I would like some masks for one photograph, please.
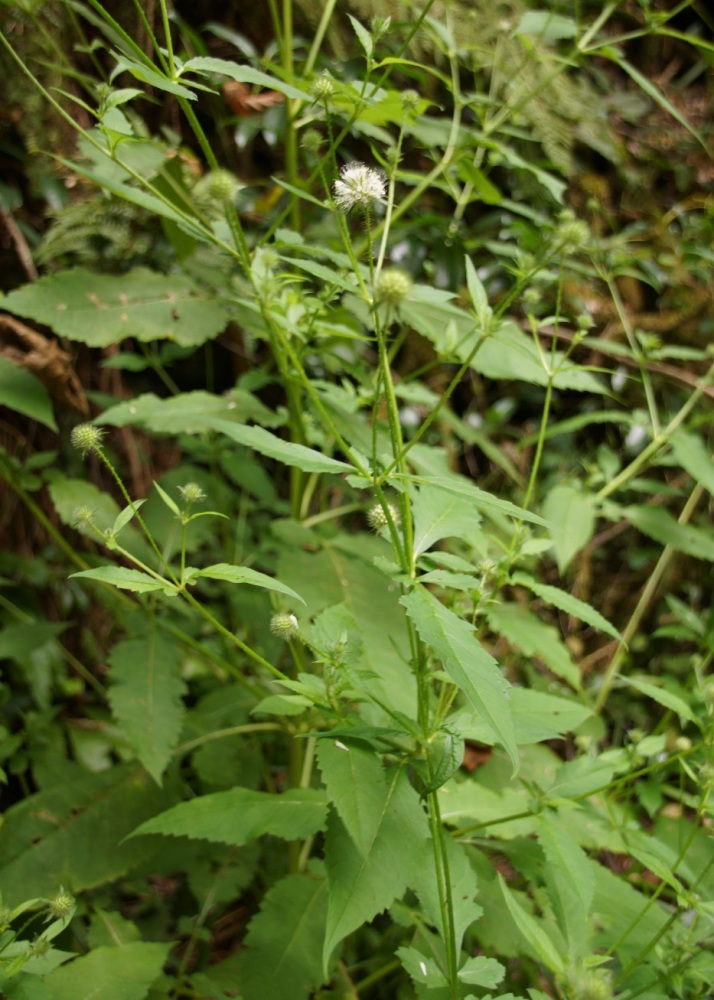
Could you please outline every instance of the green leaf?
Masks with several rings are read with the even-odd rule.
[[[228,305],[210,296],[188,277],[180,274],[163,275],[145,268],[137,268],[120,276],[100,274],[78,267],[63,272],[47,275],[12,292],[3,299],[3,308],[10,312],[48,325],[58,334],[94,347],[106,347],[130,337],[142,341],[168,339],[185,346],[198,346],[221,332],[228,322]]]
[[[574,838],[556,819],[550,812],[546,811],[538,816],[538,840],[545,854],[547,865],[546,869],[547,877],[554,887],[554,904],[562,933],[569,942],[571,955],[585,955],[590,930],[587,918],[590,913],[595,891],[593,864]]]
[[[630,64],[613,46],[603,46],[598,51],[602,55],[616,63],[640,88],[646,94],[685,128],[700,144],[705,151],[708,147],[701,135],[653,83]]]
[[[479,529],[480,519],[478,513],[462,498],[445,498],[443,488],[424,486],[414,489],[413,504],[414,532],[414,555],[417,556],[431,548],[438,541],[447,537],[471,538]]]
[[[399,601],[406,609],[423,641],[430,645],[453,681],[460,688],[477,712],[481,713],[510,757],[515,773],[518,769],[518,753],[509,702],[509,685],[501,673],[496,662],[475,638],[472,626],[444,606],[426,589],[418,585]]]
[[[209,429],[206,418],[219,417],[225,420],[243,423],[247,420],[255,420],[264,425],[279,423],[280,419],[254,396],[245,390],[234,388],[227,393],[219,395],[199,390],[180,394],[169,398],[160,398],[152,393],[145,393],[132,400],[119,403],[109,408],[96,419],[96,423],[116,426],[139,425],[157,433],[182,433],[195,434]]]
[[[200,75],[215,74],[226,76],[238,82],[254,85],[278,91],[293,99],[312,101],[311,95],[271,75],[248,66],[219,58],[198,56],[187,60],[181,68],[181,74],[192,72]]]
[[[416,793],[410,785],[403,767],[386,772],[380,785],[381,807],[378,822],[370,827],[365,850],[360,850],[334,810],[330,812],[325,839],[325,854],[329,884],[328,918],[323,957],[325,972],[332,951],[341,940],[387,907],[406,890],[421,854],[418,847],[428,838],[428,824]]]
[[[169,584],[156,579],[147,574],[137,570],[111,565],[72,573],[69,578],[85,578],[112,585],[118,588],[141,593],[159,590],[165,590]]]
[[[244,566],[236,566],[224,563],[220,563],[201,569],[195,574],[195,578],[204,577],[239,584],[246,584],[285,594],[305,605],[305,601],[295,590],[267,575]]]
[[[109,699],[113,714],[140,761],[158,784],[176,746],[181,732],[184,707],[182,699],[187,687],[181,677],[181,660],[179,647],[154,633],[144,638],[124,641],[114,646],[109,658],[111,664]]]
[[[577,598],[560,588],[538,582],[529,575],[523,572],[515,572],[510,581],[515,585],[520,585],[526,587],[539,597],[568,614],[589,625],[604,632],[622,643],[622,637],[615,627],[594,608],[589,604]]]
[[[686,432],[680,428],[670,437],[670,444],[677,460],[685,471],[697,482],[703,484],[710,494],[714,495],[714,464],[711,451],[698,435]]]
[[[133,942],[117,947],[100,947],[56,970],[45,978],[48,994],[54,1000],[97,1000],[101,997],[107,1000],[144,1000],[152,984],[161,974],[172,944],[164,943]]]
[[[178,506],[171,496],[158,484],[155,480],[153,485],[163,502],[175,516],[180,517],[180,510]]]
[[[524,13],[515,29],[515,34],[537,36],[551,40],[555,40],[578,37],[578,27],[574,20],[548,11],[532,10]]]
[[[363,49],[368,60],[372,58],[374,46],[372,36],[357,19],[348,13],[347,15],[352,25],[356,35]]]
[[[345,828],[354,841],[356,847],[364,857],[368,854],[382,821],[382,812],[384,807],[386,782],[384,771],[376,754],[372,751],[352,743],[346,744],[338,740],[322,739],[318,742],[317,753],[319,767],[331,801],[335,807]]]
[[[229,790],[206,795],[181,803],[140,826],[132,832],[131,837],[147,834],[160,834],[210,840],[235,846],[241,846],[265,834],[295,840],[315,834],[324,827],[327,803],[326,793],[312,789],[292,789],[280,795],[238,787]]]
[[[157,89],[188,100],[197,100],[194,92],[176,82],[169,79],[163,74],[144,63],[139,63],[120,54],[114,53],[118,66],[127,71],[135,78]]]
[[[6,809],[0,829],[0,882],[5,903],[11,907],[30,897],[47,895],[48,887],[63,884],[74,894],[118,878],[153,852],[154,848],[150,842],[123,843],[123,838],[145,819],[170,806],[175,799],[173,792],[158,788],[149,775],[135,764],[121,764],[99,773],[85,773],[78,766],[71,778],[57,783],[47,790],[28,797],[18,804]]]
[[[15,364],[5,357],[0,356],[0,400],[2,405],[44,425],[57,432],[58,428],[55,420],[50,396],[43,384],[25,368]],[[6,308],[5,303],[6,299],[3,299],[2,308]]]
[[[499,872],[498,881],[509,912],[520,932],[542,962],[556,975],[562,976],[565,970],[564,962],[551,940],[535,918],[528,913],[519,903]]]
[[[697,717],[687,703],[681,698],[658,684],[635,677],[618,675],[620,682],[639,691],[659,704],[678,715],[681,720],[697,723]]]
[[[595,527],[595,517],[591,496],[569,485],[555,486],[546,497],[544,505],[544,513],[550,523],[550,531],[559,572],[564,573],[573,558],[591,538]]]
[[[458,971],[458,978],[461,982],[486,988],[495,988],[505,975],[505,967],[495,959],[484,956],[476,956],[467,959]]]
[[[526,688],[514,687],[511,691],[511,710],[517,745],[522,746],[560,738],[576,729],[592,716],[592,710],[577,701]],[[472,719],[459,714],[456,724],[466,738],[491,745],[498,737],[484,720],[477,717]]]
[[[289,466],[295,466],[306,472],[328,473],[354,472],[351,465],[324,455],[317,451],[306,446],[283,440],[261,427],[237,425],[217,418],[206,418],[204,424],[235,441],[271,458],[278,460]]]
[[[132,519],[135,515],[137,511],[146,501],[143,498],[135,501],[130,505],[126,506],[116,517],[112,530],[114,534],[118,534]]]
[[[481,334],[489,333],[492,317],[492,310],[489,305],[486,291],[478,276],[470,258],[465,255],[465,261],[467,284],[476,317],[479,323]]]
[[[450,883],[452,892],[454,931],[457,948],[461,947],[464,936],[470,925],[483,915],[483,908],[475,899],[478,887],[476,874],[470,863],[465,845],[449,836],[445,841]],[[444,918],[434,864],[432,842],[428,841],[424,846],[422,862],[417,869],[417,873],[410,881],[410,887],[418,896],[427,919],[439,932],[443,939],[445,935]]]
[[[239,961],[238,981],[243,1000],[306,1000],[325,980],[322,961],[322,943],[325,936],[328,900],[327,881],[306,875],[292,875],[279,880],[263,897],[259,913],[251,920]]]
[[[530,512],[477,487],[464,477],[457,476],[449,477],[442,477],[409,475],[402,478],[423,485],[430,485],[443,491],[467,498],[477,507],[487,512],[492,511],[508,515],[522,521],[526,521],[548,527],[548,522],[537,515]]]
[[[502,604],[495,604],[488,608],[487,615],[489,624],[495,632],[505,637],[509,643],[517,648],[528,657],[540,657],[553,673],[566,680],[577,691],[581,685],[580,674],[556,628],[539,619],[537,615],[522,605],[513,602]]]
[[[54,623],[37,620],[30,623],[21,623],[5,625],[0,629],[0,659],[10,659],[22,663],[24,659],[47,643],[58,637],[68,627],[69,623]]]
[[[697,558],[714,561],[714,541],[710,531],[689,524],[685,525],[679,524],[677,520],[663,508],[645,505],[633,505],[622,509],[621,514],[634,526],[647,536],[662,544]]]

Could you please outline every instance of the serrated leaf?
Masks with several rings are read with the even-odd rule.
[[[511,711],[517,743],[521,746],[558,738],[577,729],[593,714],[591,709],[577,701],[526,688],[514,687],[511,692]],[[463,729],[466,738],[485,743],[490,745],[497,740],[496,735],[483,719],[477,718],[472,722],[460,715],[458,719],[459,728]]]
[[[292,789],[280,795],[237,787],[229,790],[202,796],[180,804],[143,824],[132,832],[131,837],[147,834],[160,834],[208,840],[238,846],[245,844],[265,834],[292,840],[306,837],[316,833],[324,827],[328,799],[324,792],[311,789]]]
[[[595,878],[591,862],[574,837],[546,811],[538,816],[538,839],[547,861],[547,877],[554,885],[554,908],[558,916],[561,931],[571,947],[571,955],[581,955],[585,953],[590,930],[587,918],[590,912],[595,892]]]
[[[436,960],[425,955],[416,948],[401,946],[395,953],[415,984],[426,987],[430,991],[448,987],[448,983]]]
[[[59,334],[94,347],[106,347],[130,337],[142,341],[169,339],[185,346],[198,346],[222,331],[228,321],[227,305],[208,295],[187,276],[178,274],[164,275],[142,267],[118,276],[101,274],[78,267],[69,270],[44,276],[12,292],[3,299],[3,308],[10,312],[46,324]]]
[[[115,645],[109,657],[111,686],[108,695],[113,714],[140,761],[158,784],[180,736],[184,709],[182,698],[187,688],[181,676],[181,660],[179,648],[157,634],[153,633],[145,638],[124,641]]]
[[[495,660],[486,651],[474,636],[472,627],[439,602],[429,591],[418,585],[400,600],[424,642],[431,646],[448,674],[478,712],[482,714],[510,757],[515,772],[518,768],[518,753],[508,697],[509,685],[501,673]]]
[[[550,530],[559,571],[562,575],[575,556],[591,538],[595,527],[595,517],[591,496],[569,485],[555,486],[545,499],[544,513],[550,524]]]
[[[415,557],[428,550],[438,541],[447,537],[471,537],[479,530],[480,518],[477,511],[463,498],[445,498],[443,489],[437,487],[424,486],[414,489],[413,503],[414,535],[414,553]]]
[[[317,757],[321,773],[330,798],[356,847],[364,855],[368,854],[382,819],[386,790],[385,774],[377,756],[373,751],[351,744],[345,744],[339,740],[322,739],[318,742]]]
[[[476,507],[485,511],[493,511],[508,515],[522,521],[526,521],[548,527],[548,522],[539,516],[530,512],[477,487],[466,479],[462,477],[448,477],[413,475],[402,477],[416,483],[424,485],[429,485],[448,493],[468,498]]]
[[[306,446],[283,440],[261,427],[239,425],[215,418],[205,418],[205,424],[235,441],[271,458],[278,460],[289,466],[295,466],[306,472],[325,473],[338,473],[354,471],[352,466],[332,458]]]
[[[103,412],[94,422],[114,426],[139,425],[157,433],[184,433],[195,434],[208,429],[205,418],[216,417],[240,423],[250,420],[255,420],[266,426],[280,423],[280,419],[253,395],[245,390],[234,388],[223,396],[200,390],[183,393],[173,397],[161,398],[152,393],[142,394],[134,399],[116,404]]]
[[[198,56],[191,58],[184,63],[181,69],[181,73],[194,72],[201,74],[217,74],[226,76],[238,82],[254,85],[279,91],[290,98],[311,101],[311,95],[283,81],[276,77],[248,66],[219,58]]]
[[[204,577],[239,584],[245,584],[285,594],[305,605],[305,601],[295,590],[267,575],[243,566],[236,566],[224,563],[220,563],[207,567],[196,572],[195,577]]]
[[[466,847],[451,837],[447,837],[445,842],[453,906],[454,933],[457,949],[461,947],[464,936],[471,924],[483,915],[483,909],[475,899],[478,887],[476,874],[468,859]],[[418,896],[427,919],[439,932],[443,939],[445,932],[442,908],[434,863],[432,842],[428,841],[423,848],[422,861],[410,883],[410,887]]]
[[[44,425],[57,432],[58,428],[55,420],[50,396],[44,385],[27,370],[4,357],[0,356],[0,404]],[[3,309],[6,301],[3,300]]]
[[[461,982],[486,988],[495,988],[505,975],[505,967],[495,959],[484,956],[475,956],[467,959],[458,971],[458,978]]]
[[[594,608],[589,604],[575,597],[571,594],[555,586],[540,583],[524,572],[516,572],[510,580],[514,584],[526,587],[539,597],[568,614],[587,624],[608,634],[620,642],[624,641],[617,629]]]
[[[698,435],[686,432],[680,428],[670,437],[670,444],[677,460],[685,471],[697,482],[702,483],[710,494],[714,495],[714,464],[711,451]]]
[[[5,903],[11,907],[30,897],[47,895],[48,887],[62,884],[74,893],[114,880],[148,857],[155,848],[145,842],[122,843],[123,838],[145,819],[170,806],[175,799],[173,791],[159,789],[147,773],[134,763],[118,765],[98,773],[85,773],[78,767],[72,778],[57,783],[48,790],[32,795],[5,811],[0,832],[0,882]]]
[[[155,980],[160,976],[172,945],[168,943],[133,942],[125,945],[114,947],[102,946],[53,971],[45,980],[49,996],[54,1000],[96,1000],[101,997],[111,1000],[143,1000]]]
[[[560,976],[564,974],[564,963],[551,940],[536,919],[527,912],[515,898],[499,872],[498,881],[509,912],[520,932],[539,958],[551,971]]]
[[[326,880],[303,875],[293,875],[284,878],[273,886],[263,897],[259,913],[251,920],[239,962],[240,991],[245,1000],[300,1000],[306,1000],[326,979],[322,963],[322,945],[325,935],[328,899]]]
[[[659,704],[678,715],[681,720],[696,722],[696,716],[689,705],[681,698],[663,687],[651,682],[635,677],[619,675],[620,682],[639,691]]]
[[[663,508],[644,505],[633,505],[622,509],[621,513],[627,520],[644,534],[658,542],[697,558],[714,561],[714,541],[710,531],[687,524],[679,524],[677,520]]]
[[[465,261],[467,285],[475,313],[483,334],[489,332],[492,316],[492,310],[489,305],[486,291],[478,276],[470,258],[465,255]]]
[[[419,847],[428,838],[428,824],[417,795],[410,785],[403,768],[395,768],[386,773],[382,789],[382,809],[378,824],[372,827],[371,835],[365,851],[360,851],[334,810],[330,812],[325,839],[325,854],[329,885],[328,919],[323,954],[325,970],[332,951],[341,940],[387,907],[407,889],[421,853]]]
[[[556,628],[543,621],[526,607],[514,603],[492,605],[487,612],[488,623],[495,632],[505,637],[509,643],[517,648],[528,657],[540,657],[554,674],[566,680],[577,691],[581,685],[580,674]]]
[[[69,578],[82,578],[113,585],[120,589],[124,589],[135,592],[142,593],[166,589],[167,584],[141,571],[111,565],[72,573]]]
[[[347,15],[351,23],[357,37],[368,59],[370,59],[373,53],[374,42],[371,35],[357,19],[348,13]]]

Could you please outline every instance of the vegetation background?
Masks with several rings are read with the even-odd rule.
[[[369,0],[271,0],[265,5],[26,0],[0,5],[2,284],[0,315],[0,757],[0,994],[8,1000],[362,998],[366,1000],[664,1000],[709,997],[714,976],[714,680],[712,397],[714,170],[712,159],[713,17],[704,3],[637,0],[603,3]]]

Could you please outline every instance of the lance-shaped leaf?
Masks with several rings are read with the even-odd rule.
[[[508,683],[501,673],[496,662],[475,638],[472,627],[439,602],[428,590],[418,585],[399,601],[406,609],[423,641],[433,649],[445,670],[478,712],[482,714],[511,759],[515,772],[518,768],[518,753],[508,694]]]
[[[498,880],[509,912],[520,932],[538,957],[552,972],[562,976],[565,968],[564,962],[550,938],[536,919],[521,906],[500,874]]]
[[[295,590],[267,575],[246,567],[220,563],[205,568],[193,573],[192,582],[199,577],[205,577],[239,584],[243,583],[269,590],[282,593],[304,604],[306,603]]]
[[[167,589],[168,584],[141,571],[115,566],[102,566],[94,569],[86,570],[71,574],[69,578],[84,578],[112,585],[118,588],[140,593]]]
[[[110,655],[112,685],[109,692],[110,705],[123,733],[141,761],[157,783],[161,784],[161,778],[180,736],[184,708],[182,700],[186,687],[181,675],[180,651],[177,646],[153,632],[148,637],[117,643]]]
[[[200,75],[222,75],[241,83],[246,83],[278,91],[290,98],[311,101],[311,96],[304,91],[273,76],[249,66],[240,64],[219,58],[198,56],[187,60],[181,68],[181,75],[190,72]]]
[[[322,454],[318,451],[302,445],[284,440],[261,427],[238,425],[222,419],[205,417],[204,425],[225,435],[238,443],[253,449],[266,456],[280,461],[289,466],[295,466],[306,472],[327,473],[339,473],[353,470],[352,466]]]
[[[226,791],[209,794],[180,804],[138,827],[131,835],[158,834],[203,839],[240,847],[265,833],[291,840],[304,838],[318,832],[324,826],[327,804],[325,792],[312,789],[293,789],[279,795],[238,787]]]

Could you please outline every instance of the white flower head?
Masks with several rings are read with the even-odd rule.
[[[341,178],[335,182],[333,188],[335,201],[339,208],[346,212],[356,207],[367,209],[371,207],[372,203],[384,199],[386,192],[386,179],[381,171],[367,166],[359,161],[343,165],[340,172]]]

